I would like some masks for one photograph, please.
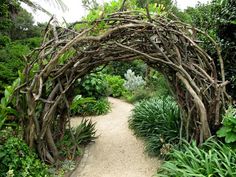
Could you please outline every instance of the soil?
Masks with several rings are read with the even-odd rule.
[[[113,98],[108,98],[111,103],[111,112],[106,115],[102,116],[90,117],[96,124],[97,134],[100,136],[95,141],[86,148],[85,153],[80,163],[73,173],[72,173],[71,177],[150,177],[154,175],[156,171],[160,164],[160,161],[156,158],[150,158],[144,151],[144,146],[142,141],[134,136],[132,132],[128,127],[128,119],[131,114],[131,112],[133,105],[127,103],[121,100]],[[78,126],[81,120],[80,116],[75,118],[72,118],[71,123],[72,126]]]

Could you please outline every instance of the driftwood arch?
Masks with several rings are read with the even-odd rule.
[[[24,71],[25,77],[24,83],[19,89],[18,109],[22,114],[25,130],[24,138],[31,147],[36,147],[42,159],[52,162],[59,156],[54,141],[55,125],[65,129],[65,118],[58,116],[62,109],[69,106],[68,97],[73,84],[77,79],[82,77],[98,66],[103,65],[115,60],[124,61],[138,59],[145,61],[148,65],[164,74],[169,82],[177,101],[181,108],[183,113],[183,129],[189,138],[194,138],[201,143],[215,132],[220,123],[220,113],[223,108],[226,99],[225,86],[227,83],[224,78],[224,69],[219,47],[207,34],[186,24],[166,18],[157,16],[152,18],[141,12],[135,12],[127,11],[123,12],[118,12],[99,19],[87,26],[91,26],[77,31],[48,25],[42,45],[42,46],[34,51],[31,55],[26,58],[27,64]],[[214,44],[218,53],[218,58],[213,60],[199,45],[195,37],[197,33],[204,35]],[[69,58],[62,62],[62,55],[69,51],[73,51]],[[220,73],[217,73],[215,61],[219,61],[221,68]],[[101,29],[101,22],[107,28]],[[85,24],[88,22],[80,22]]]

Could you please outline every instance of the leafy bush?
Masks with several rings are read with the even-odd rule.
[[[166,97],[171,94],[170,91],[170,90],[164,77],[159,73],[153,70],[150,70],[148,79],[146,81],[146,85],[143,87],[138,88],[131,92],[132,91],[125,91],[123,95],[127,102],[134,103],[142,100],[151,98],[156,97],[163,98],[161,97]]]
[[[152,90],[148,87],[144,87],[146,88],[140,88],[132,92],[131,91],[127,91],[123,93],[123,95],[126,101],[128,101],[130,103],[135,103],[143,100],[148,99],[154,96],[154,94],[155,94],[153,90]]]
[[[0,176],[3,177],[7,176],[7,174],[11,174],[10,173],[16,177],[23,177],[21,176],[30,177],[30,176],[41,177],[48,176],[47,171],[47,167],[37,158],[36,154],[32,152],[29,148],[23,141],[18,138],[12,137],[11,137],[2,145],[0,145],[0,167],[1,165],[0,172]]]
[[[14,42],[16,43],[12,43],[3,48],[0,48],[0,95],[2,95],[5,87],[8,85],[12,84],[12,83],[18,76],[18,72],[19,70],[23,70],[24,65],[23,60],[23,56],[28,54],[30,50],[29,49],[28,47],[21,44]]]
[[[150,75],[149,73],[149,77],[147,81],[147,84],[151,91],[152,90],[154,92],[155,96],[160,97],[171,95],[170,89],[168,84],[166,80],[162,74],[154,70],[151,70]]]
[[[169,97],[160,99],[158,98],[154,98],[147,100],[142,101],[136,105],[132,112],[132,116],[129,121],[129,126],[134,132],[138,137],[143,137],[146,141],[146,149],[150,155],[159,155],[162,148],[163,148],[168,144],[173,144],[177,143],[179,139],[180,129],[180,111],[176,103]]]
[[[10,99],[16,87],[19,86],[21,80],[19,79],[21,78],[19,78],[15,80],[11,86],[7,86],[4,92],[4,97],[1,98],[0,109],[0,131],[4,125],[4,123],[5,125],[8,118],[10,116],[8,115],[17,116],[17,114],[16,110],[11,107],[10,104]],[[8,122],[8,125],[10,125],[14,124],[12,122],[9,124]]]
[[[9,43],[10,45],[11,40],[8,36],[4,35],[0,35],[0,48],[7,46]]]
[[[91,97],[100,98],[106,96],[108,92],[108,85],[105,79],[105,75],[101,73],[92,73],[90,74],[85,76],[81,82],[80,87],[81,94],[86,97]]]
[[[129,69],[125,75],[126,80],[124,84],[124,87],[128,90],[132,91],[136,90],[141,87],[145,85],[146,82],[145,82],[141,76],[136,76],[134,72],[130,69]]]
[[[110,103],[109,103],[107,98],[103,98],[98,100],[92,105],[90,106],[94,108],[91,109],[93,109],[91,114],[98,115],[102,115],[108,113],[110,110]]]
[[[123,85],[125,81],[125,80],[121,78],[121,76],[106,75],[106,80],[108,84],[110,94],[108,94],[114,97],[118,97],[122,96],[126,89],[125,89]]]
[[[87,97],[83,98],[81,95],[77,95],[73,100],[70,108],[71,110],[72,115],[90,116],[91,115],[100,115],[108,113],[110,109],[110,105],[107,99],[105,98],[101,98],[97,100],[95,98],[91,97]]]
[[[220,142],[218,142],[211,138],[207,141],[200,147],[197,146],[196,142],[188,143],[186,141],[182,147],[182,150],[175,149],[170,154],[170,160],[165,162],[161,167],[156,176],[163,177],[219,177],[232,177],[236,176],[236,152],[234,151],[226,145]]]
[[[41,42],[42,42],[42,38],[38,37],[35,37],[31,38],[23,39],[17,42],[21,43],[23,45],[27,46],[32,50],[40,46]]]
[[[236,123],[236,109],[232,107],[228,107],[230,108],[228,109],[223,117],[223,125],[221,129],[217,132],[217,136],[220,137],[221,137],[225,138],[225,142],[228,143],[235,143],[236,141],[236,129],[235,131]]]
[[[72,115],[81,114],[86,104],[90,103],[94,102],[93,103],[97,101],[92,97],[89,97],[83,98],[82,95],[78,95],[76,96],[75,96],[71,104],[70,109]]]
[[[83,119],[78,127],[66,130],[63,139],[57,143],[57,145],[60,150],[60,155],[65,158],[70,159],[74,159],[75,156],[77,156],[81,155],[82,151],[80,147],[81,145],[85,145],[97,138],[96,136],[95,123],[92,123],[92,121],[87,119]]]

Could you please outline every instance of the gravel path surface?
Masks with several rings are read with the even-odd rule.
[[[118,99],[108,98],[111,103],[112,109],[110,113],[104,116],[91,117],[93,121],[97,122],[96,126],[99,137],[95,142],[87,147],[85,154],[76,170],[72,173],[71,177],[151,177],[156,171],[161,162],[157,159],[148,157],[144,152],[144,147],[142,141],[138,139],[136,139],[132,132],[128,127],[128,117],[130,116],[133,106],[129,104]],[[80,124],[81,118],[73,118],[71,121],[72,126],[76,126]]]

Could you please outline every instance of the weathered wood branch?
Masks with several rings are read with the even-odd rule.
[[[31,147],[36,147],[42,159],[51,163],[56,161],[58,157],[58,153],[55,145],[54,134],[57,134],[52,130],[58,130],[52,125],[60,125],[65,126],[65,123],[60,123],[64,119],[56,119],[60,113],[59,108],[68,108],[69,104],[68,97],[70,89],[76,80],[91,72],[96,67],[107,64],[112,61],[128,61],[136,59],[141,59],[151,67],[161,72],[167,79],[175,98],[183,113],[182,128],[188,139],[194,138],[200,143],[207,139],[219,126],[221,119],[221,110],[224,110],[225,102],[229,99],[225,90],[226,81],[225,80],[223,62],[220,53],[220,49],[217,43],[205,33],[186,24],[163,17],[154,16],[137,11],[120,11],[101,18],[92,22],[83,21],[89,28],[76,31],[72,27],[69,29],[53,27],[49,25],[47,30],[46,30],[42,46],[36,49],[26,58],[26,66],[24,72],[26,76],[25,81],[17,90],[18,96],[18,100],[26,101],[27,105],[21,107],[22,111],[29,113],[24,117],[26,128],[24,137]],[[198,45],[196,35],[191,34],[190,30],[206,36],[212,44],[216,46],[219,60],[213,58]],[[62,62],[61,58],[66,52],[75,51],[71,56]],[[220,62],[221,71],[218,75],[215,65],[216,60]],[[99,23],[105,23],[107,28],[100,30]]]

